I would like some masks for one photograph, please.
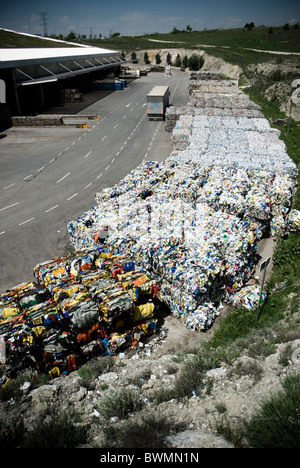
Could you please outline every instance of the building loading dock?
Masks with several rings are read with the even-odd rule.
[[[91,81],[104,78],[111,73],[119,74],[121,65],[126,62],[120,52],[101,48],[80,46],[80,47],[46,48],[28,48],[0,49],[0,79],[5,82],[6,94],[6,103],[1,104],[2,116],[25,115],[33,115],[42,112],[49,107],[63,102],[66,89],[78,90],[76,99],[80,99],[80,94],[89,90]]]

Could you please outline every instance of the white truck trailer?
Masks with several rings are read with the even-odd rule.
[[[147,114],[149,120],[165,120],[165,111],[169,104],[169,100],[170,92],[168,86],[155,86],[147,96]]]

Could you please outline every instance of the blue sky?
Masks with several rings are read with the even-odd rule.
[[[46,12],[45,16],[48,34],[68,34],[71,30],[78,34],[107,36],[115,32],[119,32],[124,35],[131,35],[158,32],[170,32],[173,28],[184,29],[188,25],[197,30],[220,28],[229,28],[242,27],[248,22],[252,22],[256,25],[276,26],[288,23],[293,24],[300,21],[300,0],[254,0],[250,1],[234,0],[225,1],[217,0],[151,0],[146,1],[140,0],[59,0],[1,0],[0,27],[26,33],[43,34],[44,30],[41,13]]]

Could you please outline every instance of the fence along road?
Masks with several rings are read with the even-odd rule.
[[[5,132],[0,142],[0,292],[4,292],[15,285],[32,279],[33,267],[38,263],[72,251],[67,231],[67,223],[87,211],[95,204],[94,193],[112,185],[122,178],[144,160],[162,160],[169,156],[171,149],[171,135],[165,131],[165,123],[156,121],[148,122],[146,115],[146,96],[155,84],[169,84],[171,95],[171,104],[175,106],[184,105],[188,99],[188,85],[189,73],[175,70],[170,77],[157,72],[131,82],[124,90],[112,93],[83,111],[98,114],[102,120],[92,121],[90,129],[79,129],[70,127],[44,128],[11,128]]]

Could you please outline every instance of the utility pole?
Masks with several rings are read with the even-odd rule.
[[[262,281],[260,294],[258,304],[256,316],[257,321],[258,320],[259,314],[259,310],[262,296],[266,273],[267,268],[271,260],[271,257],[268,257],[261,265],[260,272],[264,271],[263,275],[263,279]]]
[[[45,12],[42,12],[40,13],[41,17],[42,23],[44,30],[44,36],[48,36],[48,32],[47,27],[48,23],[47,14],[49,13]]]

